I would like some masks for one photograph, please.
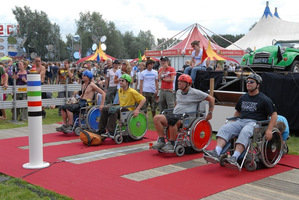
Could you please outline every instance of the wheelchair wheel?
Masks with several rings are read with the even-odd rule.
[[[121,144],[123,142],[123,138],[122,135],[116,135],[114,139],[116,144]]]
[[[181,145],[177,145],[175,149],[175,151],[176,155],[180,157],[184,155],[185,151],[185,148]]]
[[[127,127],[128,133],[131,138],[135,140],[138,140],[142,138],[145,134],[146,133],[148,124],[146,116],[143,112],[140,112],[137,117],[134,117],[134,116],[133,112],[129,112],[131,113],[128,116],[128,122]]]
[[[224,163],[224,158],[225,160],[228,156],[226,153],[225,154],[221,154],[219,160],[219,162],[220,166],[224,167],[225,166]]]
[[[252,160],[246,160],[244,164],[245,168],[249,171],[251,171],[251,172],[256,170],[257,169],[257,165],[256,161]]]
[[[77,136],[81,135],[80,134],[81,128],[80,127],[76,127],[74,131]]]
[[[202,150],[208,146],[211,140],[212,136],[212,131],[210,123],[202,118],[197,118],[192,124],[190,129],[191,131],[190,137],[191,144],[193,149],[198,152]]]
[[[86,121],[87,126],[89,130],[96,132],[98,131],[98,126],[101,114],[100,109],[99,111],[99,106],[93,106],[88,112],[87,114]]]
[[[280,160],[282,156],[282,154],[283,142],[282,137],[278,130],[279,129],[274,128],[272,132],[273,138],[269,141],[268,142],[265,138],[265,134],[263,137],[261,149],[261,159],[264,165],[269,168],[274,167]]]

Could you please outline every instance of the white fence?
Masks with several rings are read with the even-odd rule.
[[[5,89],[1,87],[0,89],[0,93],[5,94],[13,94],[14,98],[10,101],[0,101],[0,109],[9,109],[13,108],[14,109],[19,108],[23,108],[28,107],[28,105],[27,100],[16,100],[16,94],[21,93],[27,93],[27,85],[19,85],[15,86],[10,86],[6,89]],[[67,96],[69,91],[80,91],[81,89],[81,85],[79,84],[64,84],[66,85],[60,84],[56,84],[52,85],[42,85],[41,88],[42,92],[51,92],[49,93],[56,92],[63,92],[65,91]],[[42,99],[42,106],[59,105],[64,105],[69,97],[64,97],[66,98],[60,98]]]

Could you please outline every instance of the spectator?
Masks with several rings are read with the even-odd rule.
[[[145,64],[144,62],[140,62],[138,68],[137,72],[135,74],[136,81],[135,86],[135,91],[136,89],[139,93],[140,89],[140,75],[145,68]]]
[[[108,70],[107,73],[105,81],[105,91],[107,94],[106,100],[106,104],[112,104],[117,94],[117,83],[115,83],[115,75],[118,69],[120,62],[117,60],[116,59],[113,63],[113,67]]]
[[[0,64],[0,86],[6,89],[8,86],[8,76],[6,72],[5,73],[4,65],[1,61]],[[6,114],[5,109],[1,109],[1,112],[2,116],[0,118],[2,120],[6,120]],[[6,99],[6,95],[1,93],[0,94],[0,101],[5,101]]]
[[[25,66],[25,62],[26,61],[23,60],[19,61],[18,66],[19,69],[17,74],[13,75],[13,79],[16,79],[16,85],[27,85],[27,72]],[[16,115],[17,113],[16,120],[17,118],[17,121],[20,116],[20,121],[27,121],[27,107],[25,108],[17,108],[17,110]],[[18,93],[16,97],[16,100],[26,100],[27,98],[27,94],[25,93]],[[13,121],[15,119],[14,114],[14,112],[11,113],[13,113],[12,117]]]
[[[152,113],[152,117],[154,117],[156,113],[156,99],[158,92],[159,88],[158,81],[158,74],[156,70],[153,70],[153,67],[155,62],[154,61],[149,59],[146,63],[146,68],[140,75],[140,92],[146,99],[146,101],[142,109],[147,115],[148,108],[148,104],[151,108]]]
[[[202,60],[203,55],[203,51],[200,47],[200,41],[193,41],[191,44],[191,45],[194,50],[193,50],[191,55],[192,59],[191,62],[191,66],[186,68],[184,72],[184,74],[190,74],[191,71],[191,76],[193,83],[195,82],[197,71],[200,70],[205,71],[206,69],[206,64],[204,60]]]
[[[167,109],[174,108],[174,104],[173,83],[175,79],[176,73],[175,69],[174,68],[170,66],[170,61],[168,57],[163,57],[161,58],[162,66],[159,71],[158,78],[160,81],[161,79],[161,90],[159,94],[159,109],[161,113],[164,109]]]

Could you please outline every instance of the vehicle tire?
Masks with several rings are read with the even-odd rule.
[[[122,135],[116,135],[114,139],[116,144],[121,144],[123,142],[123,138]]]
[[[224,167],[225,166],[224,163],[224,158],[225,160],[228,156],[226,153],[225,154],[221,154],[219,160],[219,162],[220,166]]]
[[[252,160],[246,160],[244,164],[246,169],[249,171],[251,171],[251,172],[256,170],[257,169],[257,165],[256,161]]]
[[[295,60],[292,64],[290,68],[290,71],[293,72],[299,72],[299,61],[297,61]]]

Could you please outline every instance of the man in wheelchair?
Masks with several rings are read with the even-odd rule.
[[[176,94],[176,105],[173,111],[173,113],[169,114],[159,114],[154,117],[154,124],[159,138],[156,144],[151,147],[152,149],[161,150],[165,152],[172,150],[174,150],[175,142],[178,129],[181,125],[181,118],[184,113],[189,112],[193,112],[197,110],[198,106],[201,101],[206,100],[209,102],[209,110],[206,117],[206,120],[210,120],[212,117],[212,113],[214,108],[215,100],[213,97],[208,94],[194,88],[191,88],[192,80],[190,76],[186,74],[184,74],[179,77],[178,82],[178,87],[179,89]],[[164,127],[168,127],[170,135],[169,141],[166,145],[164,131]]]
[[[238,167],[238,159],[241,154],[249,144],[251,135],[252,137],[253,135],[254,126],[257,121],[267,120],[270,116],[271,117],[270,121],[266,130],[265,135],[266,140],[268,141],[272,139],[272,130],[276,122],[277,118],[277,114],[276,109],[271,99],[266,96],[266,95],[259,91],[259,88],[262,82],[262,78],[257,74],[250,74],[247,78],[246,85],[248,92],[241,96],[235,107],[236,111],[235,112],[234,117],[237,117],[236,121],[223,125],[219,130],[216,136],[217,140],[217,147],[213,150],[204,150],[205,157],[213,159],[215,162],[219,162],[221,152],[227,143],[233,138],[237,137],[235,150],[232,156],[224,159],[223,161]]]
[[[94,97],[96,91],[102,95],[102,101],[100,106],[98,107],[101,111],[104,106],[105,96],[106,96],[104,91],[99,88],[92,80],[93,76],[92,72],[88,70],[87,70],[83,72],[82,81],[83,81],[82,88],[82,93],[80,97],[79,102],[74,104],[67,104],[63,106],[61,106],[61,113],[63,121],[63,125],[60,127],[56,128],[57,131],[62,131],[66,133],[69,133],[73,131],[73,114],[79,114],[81,108],[89,105],[92,104],[92,100]]]
[[[101,135],[106,133],[106,128],[108,129],[108,133],[113,136],[116,126],[117,119],[121,118],[120,117],[120,107],[131,106],[136,104],[137,102],[138,106],[136,108],[134,107],[124,108],[121,110],[126,111],[133,111],[135,117],[139,116],[138,115],[140,110],[144,104],[146,100],[145,97],[129,86],[132,82],[132,80],[131,76],[127,74],[123,74],[120,78],[120,87],[122,87],[118,90],[119,100],[119,106],[115,106],[109,105],[104,107],[101,113],[101,117],[99,123],[99,129],[98,133]]]

